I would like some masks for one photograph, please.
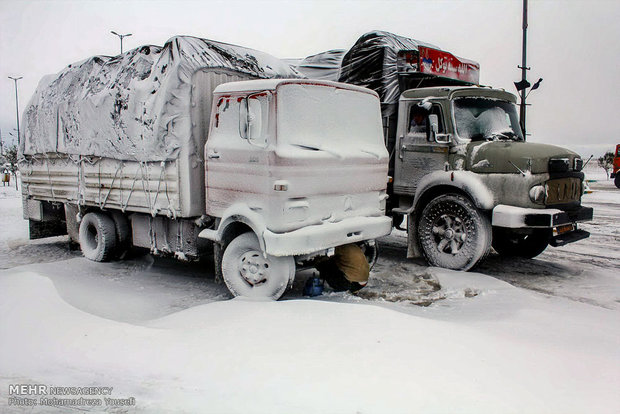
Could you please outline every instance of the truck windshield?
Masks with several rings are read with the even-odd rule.
[[[387,155],[383,141],[382,125],[379,99],[372,94],[330,86],[311,84],[284,84],[277,89],[277,136],[278,146],[289,146],[317,152],[328,153],[338,156],[365,153],[381,158]]]
[[[493,140],[497,139],[523,141],[522,133],[520,128],[516,105],[507,101],[489,98],[473,97],[455,98],[453,106],[457,133],[460,138],[469,139],[473,141],[488,140]]]

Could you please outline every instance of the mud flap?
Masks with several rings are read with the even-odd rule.
[[[213,242],[213,252],[214,268],[215,282],[218,284],[222,284],[224,280],[223,278],[222,265],[222,258],[223,252],[222,245],[217,242]]]
[[[416,233],[416,228],[415,226],[416,218],[414,214],[407,215],[407,258],[418,258],[422,256],[417,240]]]
[[[67,234],[67,230],[65,221],[41,221],[29,220],[29,238],[32,240],[50,237],[65,235]]]

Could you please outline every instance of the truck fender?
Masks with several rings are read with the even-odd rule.
[[[223,242],[226,230],[231,224],[240,223],[247,225],[257,236],[261,248],[264,253],[265,249],[265,244],[263,234],[266,229],[266,226],[264,220],[260,214],[253,210],[245,204],[238,203],[240,204],[234,204],[225,210],[220,221],[218,228],[214,230],[210,229],[203,230],[199,233],[199,237],[208,239],[215,242]]]
[[[408,235],[407,252],[407,257],[412,258],[421,257],[422,255],[416,236],[417,229],[415,227],[416,218],[415,216],[421,207],[421,201],[427,199],[426,195],[431,191],[441,189],[441,194],[450,191],[450,188],[456,189],[465,194],[469,197],[477,208],[484,210],[491,210],[495,204],[493,195],[478,174],[467,171],[435,171],[423,177],[420,181],[416,190],[413,205],[405,212],[410,216],[408,222],[407,231]]]
[[[476,172],[460,171],[436,171],[426,175],[420,180],[416,190],[412,212],[417,211],[418,207],[426,192],[440,186],[445,187],[453,187],[460,190],[469,197],[477,208],[484,210],[491,210],[495,204],[494,195]]]

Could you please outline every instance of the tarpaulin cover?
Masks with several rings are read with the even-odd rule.
[[[192,78],[197,71],[212,68],[229,69],[259,78],[300,78],[299,74],[286,63],[268,54],[247,48],[193,37],[179,36],[169,39],[163,47],[145,46],[134,49],[116,57],[98,56],[70,65],[57,74],[43,78],[25,111],[23,120],[25,127],[21,151],[26,154],[60,153],[90,155],[127,160],[156,161],[176,158],[179,148],[191,139],[192,121],[190,117]]]
[[[419,45],[441,50],[430,44],[405,37],[382,31],[375,31],[367,33],[360,37],[350,50],[346,54],[343,59],[339,81],[358,85],[370,88],[378,93],[384,108],[384,116],[386,106],[392,106],[397,104],[401,92],[399,84],[399,78],[397,70],[397,56],[399,51],[418,51]]]
[[[338,81],[340,74],[341,63],[346,52],[346,50],[330,50],[328,51],[309,56],[305,58],[296,64],[295,69],[310,79]]]

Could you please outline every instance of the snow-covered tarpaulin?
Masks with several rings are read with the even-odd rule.
[[[168,40],[164,46],[143,46],[114,57],[96,56],[68,66],[56,75],[50,75],[42,79],[24,114],[24,134],[21,151],[27,155],[54,153],[98,156],[124,160],[157,161],[176,158],[178,149],[191,139],[192,126],[191,109],[192,77],[197,71],[212,68],[227,69],[256,78],[300,78],[299,74],[286,63],[268,54],[243,47],[187,36],[177,36]]]
[[[476,83],[455,79],[452,75],[439,79],[436,75],[439,71],[424,70],[420,67],[415,68],[414,73],[402,68],[408,73],[408,77],[399,76],[399,66],[407,66],[407,60],[415,55],[414,66],[418,66],[420,48],[434,51],[445,57],[449,56],[462,63],[469,64],[479,67],[477,63],[461,58],[457,58],[433,45],[409,38],[382,31],[374,31],[362,35],[345,55],[342,61],[339,81],[366,87],[375,91],[379,94],[384,110],[384,115],[389,115],[386,111],[386,106],[393,106],[397,104],[401,93],[405,90],[415,87],[424,86],[419,80],[425,79],[444,84],[456,83],[461,84]],[[426,86],[432,86],[427,81]]]
[[[340,74],[341,63],[346,52],[346,50],[335,49],[309,56],[303,59],[295,65],[295,69],[310,79],[338,81]]]

